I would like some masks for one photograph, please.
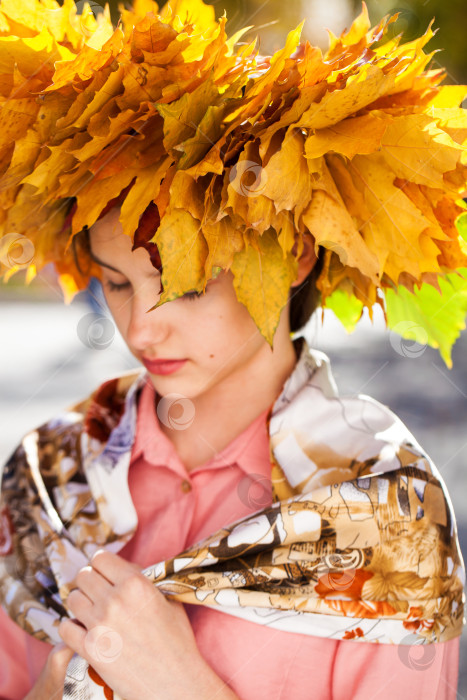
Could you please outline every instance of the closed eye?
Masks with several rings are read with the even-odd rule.
[[[113,292],[118,292],[127,289],[131,286],[130,282],[126,282],[118,284],[110,280],[106,280],[105,285],[108,291]],[[202,296],[203,296],[203,292],[191,291],[182,295],[181,299],[188,299],[193,300]]]
[[[113,282],[110,280],[106,280],[105,285],[106,287],[110,292],[115,291],[121,291],[130,287],[130,282],[120,283],[122,284],[117,284]]]
[[[182,294],[182,298],[191,299],[195,299],[200,297],[204,295],[203,294],[202,292],[190,291],[192,292],[188,292],[183,295]]]

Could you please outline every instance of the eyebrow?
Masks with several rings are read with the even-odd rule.
[[[93,250],[89,250],[90,257],[97,263],[101,266],[112,270],[120,274],[124,274],[121,271],[114,267],[104,262],[97,257],[92,251]]]

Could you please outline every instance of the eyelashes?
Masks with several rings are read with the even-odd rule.
[[[202,292],[198,292],[194,291],[192,292],[188,292],[183,295],[182,294],[182,298],[192,300],[196,299],[204,295],[203,294]]]
[[[128,288],[130,284],[131,283],[127,282],[121,284],[117,284],[111,281],[112,280],[107,280],[105,284],[107,289],[112,292],[113,291],[121,291]]]
[[[111,292],[117,292],[122,291],[127,289],[132,285],[128,282],[117,284],[108,279],[105,283],[106,288]],[[202,292],[191,291],[184,294],[181,298],[189,300],[194,300],[203,296]]]

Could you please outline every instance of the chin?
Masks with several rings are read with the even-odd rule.
[[[201,387],[195,385],[191,382],[169,375],[164,376],[149,374],[152,383],[156,391],[159,396],[166,396],[172,394],[178,394],[186,398],[193,399],[197,397],[202,391]]]

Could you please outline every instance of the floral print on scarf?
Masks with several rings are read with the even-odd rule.
[[[462,634],[464,572],[452,507],[439,471],[402,422],[386,406],[365,395],[339,396],[327,356],[304,343],[298,362],[268,414],[273,504],[226,526],[167,561],[156,562],[142,572],[164,593],[181,602],[203,605],[273,628],[336,639],[395,644],[442,642]],[[0,572],[0,598],[7,613],[27,632],[44,641],[58,643],[57,625],[67,611],[67,598],[77,574],[99,547],[118,552],[131,538],[137,527],[137,516],[129,492],[127,479],[132,445],[135,437],[138,393],[147,377],[145,370],[125,374],[102,384],[91,396],[26,435],[4,468],[1,495]],[[84,659],[75,656],[69,666],[64,697],[98,697],[99,679]]]

